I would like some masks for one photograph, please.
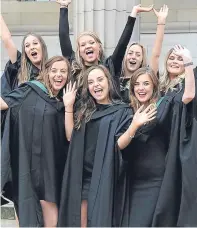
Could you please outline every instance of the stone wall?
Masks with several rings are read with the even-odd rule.
[[[103,43],[105,49],[106,55],[110,55],[114,49],[125,25],[127,18],[131,11],[133,6],[140,3],[145,6],[153,4],[157,10],[165,3],[169,6],[169,15],[167,20],[163,47],[161,59],[161,67],[165,53],[166,53],[169,48],[178,43],[184,45],[191,50],[194,60],[195,65],[197,65],[197,0],[189,0],[185,1],[175,0],[121,0],[73,0],[73,3],[69,7],[69,18],[71,39],[75,50],[75,42],[76,37],[81,31],[88,30],[93,30],[97,32]],[[23,35],[29,31],[33,31],[42,35],[48,47],[49,55],[50,57],[56,54],[61,54],[58,35],[59,11],[59,6],[54,2],[22,2],[7,0],[2,0],[1,5],[2,13],[9,28],[12,34],[17,47],[20,50]],[[155,36],[157,20],[153,12],[148,13],[142,13],[136,22],[135,30],[131,40],[138,41],[138,40],[147,47],[148,55],[150,55]],[[7,54],[2,46],[1,53],[1,70],[3,70],[5,63],[8,59]],[[139,30],[141,34],[139,35]]]

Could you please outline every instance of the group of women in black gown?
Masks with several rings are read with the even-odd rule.
[[[47,48],[43,39],[38,35],[30,33],[25,36],[22,43],[22,52],[17,51],[5,22],[1,16],[2,39],[10,59],[1,78],[2,141],[1,164],[1,176],[2,196],[13,201],[20,226],[68,227],[73,226],[78,227],[97,226],[101,227],[124,226],[197,226],[197,180],[196,176],[197,156],[197,109],[196,88],[197,68],[194,69],[191,54],[187,48],[177,45],[168,51],[165,62],[163,75],[159,74],[159,61],[168,9],[165,4],[158,12],[152,6],[148,7],[134,6],[123,32],[111,57],[105,58],[101,41],[95,33],[85,31],[78,36],[76,53],[72,49],[69,36],[68,9],[71,0],[56,0],[60,5],[60,14],[59,33],[62,56],[54,56],[48,60]],[[153,11],[158,18],[157,29],[149,65],[147,61],[145,48],[139,42],[128,45],[138,13]]]

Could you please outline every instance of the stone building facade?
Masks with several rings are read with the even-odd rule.
[[[156,9],[159,9],[164,3],[168,5],[169,9],[169,13],[167,21],[161,59],[160,58],[161,67],[162,67],[165,54],[170,48],[179,43],[191,50],[195,65],[197,65],[197,0],[188,0],[186,1],[172,0],[102,0],[73,0],[69,8],[70,34],[74,49],[76,37],[81,31],[88,30],[92,30],[97,32],[101,39],[105,49],[106,55],[109,55],[114,49],[124,27],[128,16],[132,9],[133,5],[140,4],[146,6],[153,4]],[[6,0],[2,0],[1,5],[1,12],[13,36],[13,38],[19,50],[21,49],[22,36],[29,31],[33,31],[42,35],[47,44],[50,57],[61,53],[59,45],[58,29],[59,17],[59,5],[53,1],[28,1]],[[150,56],[155,36],[157,20],[153,12],[148,13],[142,13],[137,20],[134,33],[130,41],[140,41],[147,49],[148,56]],[[1,70],[3,70],[8,57],[3,45],[1,45]]]

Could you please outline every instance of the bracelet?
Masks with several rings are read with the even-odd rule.
[[[156,25],[166,25],[163,23],[159,23]]]
[[[74,112],[70,112],[65,110],[65,113],[72,113]]]
[[[134,135],[129,135],[129,138],[133,139],[135,137],[135,133]]]
[[[68,9],[68,5],[60,5],[60,8],[64,8]]]
[[[193,62],[187,62],[189,63],[185,63],[184,66],[185,67],[193,65]]]
[[[133,139],[134,138],[134,134],[133,136],[129,136],[129,138]]]

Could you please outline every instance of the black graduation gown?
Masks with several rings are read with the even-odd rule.
[[[1,78],[1,95],[4,96],[8,95],[10,92],[17,88],[18,88],[18,74],[20,70],[21,66],[21,54],[18,50],[17,53],[17,58],[16,62],[12,64],[11,61],[8,61],[5,67],[5,68],[4,72]],[[30,62],[31,67],[30,74],[30,80],[34,80],[38,75],[39,73],[39,69],[32,64]],[[5,121],[7,111],[3,110],[2,112],[1,110],[1,133],[3,136],[3,132]]]
[[[174,96],[174,103],[172,109],[172,115],[170,144],[167,157],[166,158],[166,169],[162,185],[154,215],[152,226],[197,226],[197,187],[196,166],[197,168],[197,142],[196,138],[197,132],[197,97],[196,95],[193,101],[186,105],[181,102],[181,98],[183,94],[183,89],[179,94],[179,96]],[[194,78],[197,79],[197,74]]]
[[[8,61],[5,68],[4,72],[1,78],[1,94],[3,94],[5,96],[11,92],[13,90],[17,88],[18,88],[18,74],[20,70],[21,66],[21,54],[18,50],[17,53],[17,58],[16,62],[12,64],[11,61]],[[34,80],[38,75],[39,73],[39,69],[32,64],[30,62],[31,67],[30,74],[30,80]]]
[[[120,92],[122,99],[125,103],[130,103],[130,97],[129,93],[130,95],[129,89],[130,83],[130,79],[128,78],[124,79],[126,78],[120,78]]]
[[[102,111],[97,111],[93,114],[92,119],[96,119],[101,118],[100,123],[95,154],[94,163],[88,198],[88,226],[102,227],[113,226],[115,217],[114,216],[114,203],[116,192],[116,188],[117,180],[121,172],[121,169],[124,165],[121,154],[117,146],[116,141],[117,137],[125,130],[123,126],[127,125],[131,118],[131,110],[127,105],[122,104],[118,105],[114,105]],[[64,173],[59,214],[58,226],[68,227],[69,226],[79,227],[81,223],[81,204],[83,164],[84,154],[84,140],[86,125],[84,123],[79,130],[74,130],[71,141]]]
[[[157,119],[150,123],[150,124],[139,129],[136,135],[127,148],[124,153],[124,158],[128,163],[124,176],[121,177],[119,181],[119,187],[121,195],[119,193],[116,203],[116,217],[120,217],[120,221],[117,220],[116,226],[133,227],[142,226],[144,227],[151,226],[155,207],[157,202],[165,170],[165,158],[168,150],[169,134],[170,130],[169,128],[171,120],[171,116],[169,116],[170,109],[170,105],[172,101],[172,97],[165,97],[160,104],[158,108]]]
[[[43,226],[41,208],[39,200],[45,200],[59,204],[60,192],[62,177],[68,149],[68,141],[66,140],[64,122],[64,107],[63,103],[51,98],[37,86],[28,81],[3,99],[8,103],[9,107],[6,119],[2,143],[1,170],[1,182],[2,190],[7,182],[11,180],[12,186],[12,195],[19,220],[21,226],[30,227]],[[18,92],[24,96],[14,96]]]

